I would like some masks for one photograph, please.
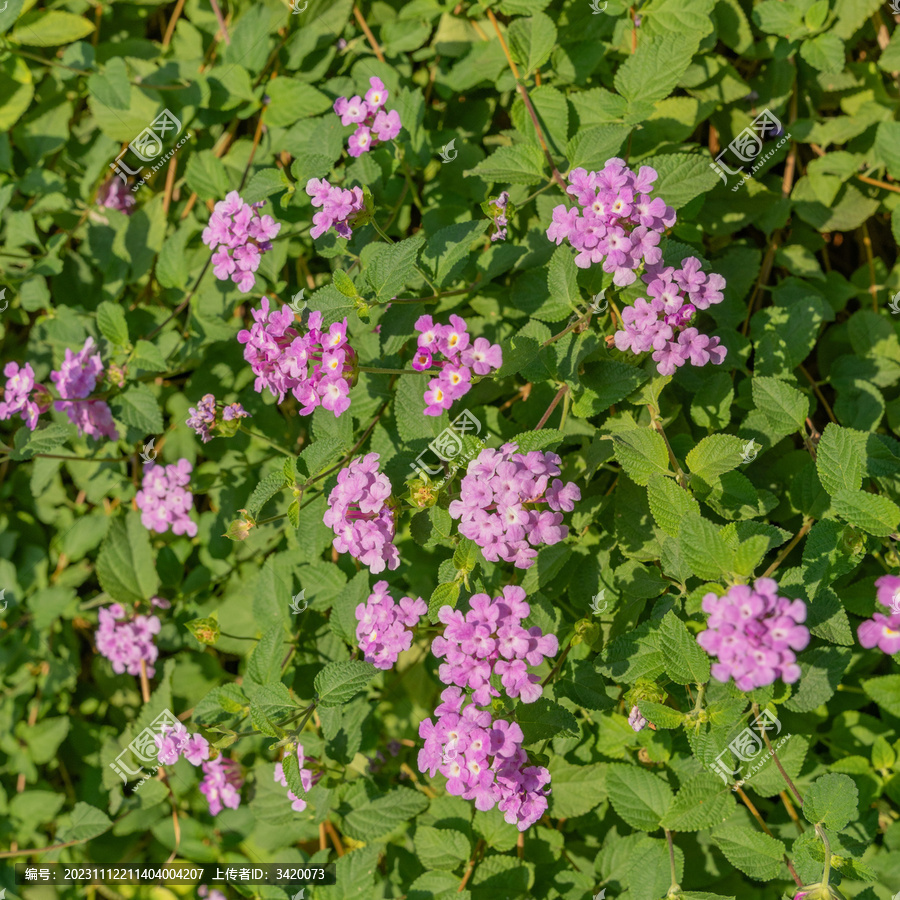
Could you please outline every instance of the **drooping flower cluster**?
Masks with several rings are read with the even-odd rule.
[[[491,676],[496,674],[509,697],[530,703],[538,699],[542,692],[539,677],[526,668],[540,666],[545,657],[554,656],[558,650],[558,641],[555,635],[544,635],[539,627],[524,628],[521,623],[531,613],[524,589],[518,586],[504,586],[501,595],[492,600],[487,594],[475,594],[469,599],[470,610],[465,614],[448,606],[440,607],[439,618],[446,626],[443,636],[435,637],[431,648],[435,656],[444,661],[439,668],[439,677],[444,683],[472,690],[472,700],[480,707],[489,704],[492,697],[500,696],[499,690],[490,683]]]
[[[396,662],[400,653],[410,649],[412,642],[412,628],[418,624],[420,618],[427,610],[427,605],[421,597],[414,599],[404,596],[397,604],[388,592],[388,582],[383,580],[376,583],[366,602],[358,605],[355,611],[358,622],[356,636],[365,660],[384,670],[390,669]]]
[[[256,278],[254,273],[258,270],[262,254],[272,248],[271,240],[276,237],[282,226],[269,215],[261,215],[258,211],[267,201],[248,204],[242,199],[237,191],[230,191],[225,199],[216,203],[208,224],[202,235],[203,243],[215,251],[212,256],[213,270],[215,277],[220,280],[232,280],[241,292],[246,293],[253,288]]]
[[[395,109],[389,112],[384,109],[389,93],[381,80],[375,76],[369,78],[370,87],[364,99],[357,95],[350,98],[340,97],[336,100],[333,107],[336,114],[340,116],[342,125],[357,125],[356,130],[350,138],[348,144],[348,152],[353,157],[358,157],[383,142],[394,140],[401,130],[401,122],[399,114]]]
[[[16,414],[20,415],[29,429],[35,430],[40,415],[50,409],[51,398],[45,387],[35,383],[34,371],[29,363],[21,367],[16,362],[8,362],[3,371],[7,380],[3,392],[3,399],[0,403],[0,420],[10,419]]]
[[[306,186],[306,192],[312,199],[312,206],[322,209],[313,215],[313,226],[310,232],[311,238],[316,239],[333,227],[338,236],[349,239],[352,235],[352,227],[365,223],[367,218],[364,193],[360,187],[355,186],[351,189],[343,189],[332,185],[325,179],[310,178]]]
[[[772,578],[757,578],[753,585],[734,585],[721,598],[712,593],[705,594],[702,603],[703,610],[709,614],[708,629],[697,635],[697,642],[706,652],[719,660],[712,665],[712,675],[721,682],[727,682],[732,676],[739,691],[748,691],[771,684],[778,678],[789,684],[796,682],[801,673],[794,651],[804,650],[810,639],[809,630],[802,624],[806,618],[806,607],[802,600],[790,600],[778,595],[778,585]]]
[[[268,298],[263,296],[260,309],[251,311],[255,322],[249,330],[240,330],[237,340],[245,346],[244,357],[256,375],[255,390],[261,393],[266,387],[281,402],[289,391],[302,405],[301,414],[308,415],[319,405],[338,416],[350,407],[349,393],[354,374],[356,356],[347,340],[347,318],[341,323],[333,323],[327,331],[321,331],[322,315],[320,311],[309,311],[305,331],[301,332],[295,327],[295,314],[288,305],[270,311]]]
[[[339,553],[348,553],[368,567],[373,574],[378,574],[386,568],[393,570],[399,566],[399,553],[393,542],[396,531],[395,508],[390,501],[392,486],[387,476],[379,472],[379,453],[371,453],[356,459],[338,473],[338,480],[329,497],[329,507],[322,520],[336,533],[332,544]]]
[[[489,237],[492,242],[505,240],[507,236],[508,219],[513,213],[513,209],[509,203],[509,193],[504,191],[498,197],[490,199],[484,203],[482,208],[492,219],[494,230]]]
[[[126,183],[119,178],[114,176],[105,182],[98,191],[96,201],[99,207],[117,210],[127,215],[131,215],[134,211],[136,200],[128,188]]]
[[[693,366],[702,366],[709,362],[721,365],[728,350],[720,344],[719,338],[700,333],[697,328],[689,325],[697,309],[703,310],[723,300],[724,277],[715,273],[706,276],[698,259],[691,257],[683,260],[681,269],[650,264],[642,277],[647,286],[648,299],[641,297],[621,311],[624,329],[615,333],[615,345],[620,350],[630,350],[636,354],[653,349],[652,356],[661,375],[670,375],[689,360]]]
[[[864,621],[858,628],[858,637],[861,645],[865,648],[870,649],[877,646],[882,652],[891,655],[900,652],[900,576],[884,575],[875,581],[877,601],[891,611],[887,614],[875,612],[872,619]]]
[[[498,450],[485,448],[469,465],[460,486],[460,498],[449,504],[450,516],[461,520],[459,532],[479,544],[487,560],[512,562],[518,568],[530,568],[537,554],[537,547],[543,544],[551,545],[561,541],[568,535],[568,527],[563,524],[562,510],[572,511],[576,500],[581,500],[580,489],[573,483],[564,483],[559,479],[561,459],[556,453],[542,451],[518,452],[516,443],[506,443]]]
[[[426,404],[425,415],[438,416],[470,390],[472,375],[483,376],[502,366],[502,352],[499,344],[491,344],[487,339],[479,337],[472,343],[465,321],[457,315],[450,315],[450,325],[436,325],[430,315],[421,315],[415,324],[415,330],[419,333],[416,353],[411,366],[417,371],[424,371],[437,364],[441,373],[430,381],[424,396]]]
[[[611,158],[600,172],[576,168],[568,174],[568,193],[576,198],[577,205],[569,208],[562,204],[553,210],[552,222],[547,231],[547,237],[558,245],[567,240],[578,252],[575,262],[581,268],[588,268],[593,264],[603,263],[603,271],[614,275],[614,284],[621,287],[634,283],[639,266],[660,263],[661,252],[658,246],[661,235],[676,222],[675,210],[658,197],[651,199],[649,195],[658,176],[654,168],[642,166],[636,175],[620,158]]]
[[[313,772],[305,767],[305,757],[303,745],[298,743],[297,750],[301,782],[304,791],[308,792],[321,776],[321,772]],[[287,796],[292,802],[292,810],[299,812],[307,808],[307,801],[302,797],[297,796],[294,792],[288,789]],[[279,762],[275,764],[274,780],[283,787],[288,788],[288,782],[283,769],[283,763]]]
[[[187,459],[180,459],[177,463],[166,466],[160,466],[151,461],[145,465],[142,488],[136,495],[135,500],[141,512],[141,520],[146,528],[162,534],[170,529],[177,535],[186,534],[193,538],[197,533],[199,526],[188,517],[193,505],[193,494],[186,488],[190,481],[190,474],[193,467]]]
[[[156,615],[128,614],[120,603],[114,603],[107,607],[100,608],[98,612],[99,625],[95,635],[97,651],[112,663],[113,671],[119,674],[125,673],[140,676],[142,660],[146,665],[146,677],[153,677],[155,671],[154,664],[160,652],[154,643],[154,636],[159,633],[161,626],[160,620]],[[152,605],[167,609],[171,603],[160,598],[153,598]]]
[[[240,403],[234,403],[224,406],[221,421],[217,421],[216,401],[213,394],[205,394],[195,407],[189,408],[190,417],[186,420],[186,424],[194,430],[205,444],[214,438],[213,430],[218,427],[219,432],[227,435],[232,434],[237,430],[240,419],[251,416],[243,408]]]
[[[84,400],[94,389],[104,369],[99,352],[95,352],[96,345],[92,337],[88,337],[82,349],[76,354],[67,348],[61,369],[51,372],[50,377],[56,386],[62,399],[54,404],[56,411],[66,411],[69,418],[77,427],[79,432],[97,440],[105,437],[114,441],[119,437],[109,407],[104,400]]]

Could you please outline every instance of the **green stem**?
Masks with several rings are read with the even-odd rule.
[[[824,829],[822,825],[818,824],[814,827],[817,834],[824,846],[825,856],[825,862],[823,875],[821,880],[821,884],[827,887],[829,883],[831,864],[831,853],[830,844],[828,840]]]
[[[671,883],[668,892],[667,897],[674,897],[680,892],[681,888],[677,881],[677,877],[672,833],[668,829],[664,829],[668,844],[671,878]]]
[[[694,708],[692,712],[696,713],[701,710],[704,697],[706,690],[707,686],[704,682],[704,684],[697,684],[698,692],[696,702]]]
[[[424,206],[420,197],[418,191],[412,178],[412,174],[408,166],[402,152],[399,156],[399,161],[404,173],[404,177],[412,195],[414,203],[424,216]]]

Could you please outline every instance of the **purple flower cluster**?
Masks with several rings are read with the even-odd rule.
[[[444,606],[439,610],[439,618],[446,626],[443,635],[435,638],[431,647],[435,656],[444,660],[439,669],[439,677],[444,683],[472,690],[472,700],[480,707],[489,704],[492,697],[500,697],[500,691],[491,684],[491,676],[496,674],[509,697],[520,698],[523,703],[532,703],[540,697],[542,691],[539,676],[528,672],[527,666],[535,667],[558,652],[558,638],[554,635],[544,635],[537,625],[525,630],[521,623],[531,612],[523,587],[509,585],[502,588],[502,595],[492,600],[486,593],[476,594],[469,599],[470,609],[467,613]]]
[[[35,430],[40,415],[49,410],[51,403],[50,397],[44,385],[35,385],[34,371],[29,363],[21,367],[16,362],[8,362],[3,371],[7,380],[3,392],[3,399],[0,403],[0,420],[10,419],[14,414],[19,414],[29,429]]]
[[[891,611],[888,615],[876,612],[871,619],[864,621],[858,628],[858,639],[864,648],[870,649],[876,646],[885,654],[892,655],[900,651],[900,576],[884,575],[875,581],[877,601]]]
[[[198,733],[192,734],[183,725],[179,727],[163,726],[163,732],[154,738],[158,751],[158,761],[160,765],[174,765],[182,755],[195,767],[209,759],[209,742]]]
[[[506,239],[508,222],[507,211],[509,196],[508,192],[503,191],[498,197],[489,200],[488,204],[495,228],[494,232],[491,234],[490,239],[493,242]]]
[[[418,755],[418,770],[433,777],[438,770],[448,779],[446,787],[449,794],[474,801],[477,809],[486,811],[497,805],[505,815],[505,820],[523,832],[538,820],[548,808],[546,795],[549,791],[550,774],[546,768],[527,765],[527,754],[521,745],[524,737],[519,724],[500,719],[493,720],[489,710],[480,710],[474,702],[464,707],[467,698],[458,687],[449,687],[441,693],[442,702],[435,710],[436,722],[429,718],[420,723],[419,735],[425,742]]]
[[[329,495],[329,508],[322,519],[336,534],[332,544],[339,553],[348,553],[368,567],[373,574],[378,574],[386,568],[393,570],[399,566],[399,553],[393,542],[396,530],[395,509],[390,502],[392,488],[388,477],[379,471],[379,453],[371,453],[356,459],[338,473],[338,482]]]
[[[126,672],[132,675],[141,675],[141,661],[146,663],[147,677],[153,677],[155,670],[153,665],[157,659],[159,651],[154,642],[154,636],[159,633],[161,626],[159,618],[154,615],[128,615],[121,604],[116,603],[98,610],[99,626],[95,634],[95,641],[98,652],[112,663],[113,671],[119,674]],[[153,605],[168,608],[171,604],[159,598],[154,598]]]
[[[206,796],[210,814],[215,817],[224,808],[237,809],[240,804],[240,793],[243,783],[239,764],[235,761],[221,755],[210,761],[202,763],[204,778],[199,787],[200,791]]]
[[[63,363],[59,370],[51,372],[50,377],[56,386],[62,399],[55,403],[55,410],[66,412],[69,418],[77,427],[79,432],[97,440],[104,437],[116,441],[118,435],[109,406],[102,400],[84,400],[95,388],[104,369],[99,352],[94,352],[96,346],[92,337],[88,337],[82,349],[75,355],[67,347]]]
[[[366,602],[357,605],[355,612],[358,623],[356,635],[365,660],[384,670],[390,669],[396,662],[401,652],[410,649],[412,642],[412,628],[417,625],[421,616],[427,612],[427,605],[421,597],[414,599],[405,596],[396,604],[388,591],[388,582],[383,580],[376,583]]]
[[[530,568],[537,554],[536,547],[542,544],[552,545],[565,539],[568,533],[561,510],[572,511],[576,500],[582,499],[579,488],[572,482],[564,484],[556,475],[560,475],[560,458],[556,453],[537,451],[518,453],[516,443],[506,443],[498,450],[486,448],[470,463],[460,486],[460,499],[452,501],[449,506],[450,516],[461,521],[459,532],[477,543],[488,560],[513,562],[517,568]]]
[[[96,200],[98,206],[117,210],[127,215],[131,215],[136,202],[135,198],[129,190],[126,183],[117,177],[112,177],[101,186],[98,192]]]
[[[648,721],[641,713],[638,706],[636,705],[631,708],[628,720],[629,724],[636,733],[644,729],[647,725]]]
[[[197,524],[190,520],[189,513],[193,505],[193,494],[185,488],[189,484],[192,466],[187,459],[180,459],[177,463],[166,466],[159,466],[152,462],[148,462],[145,467],[141,490],[137,492],[135,499],[138,507],[141,511],[141,521],[147,529],[162,533],[171,529],[175,535],[186,534],[191,537],[196,536],[198,529]]]
[[[771,684],[778,678],[789,684],[796,682],[802,674],[793,651],[803,650],[811,640],[809,630],[802,624],[806,618],[806,607],[802,600],[791,600],[779,596],[777,582],[769,578],[757,578],[753,585],[734,585],[721,598],[713,593],[705,594],[702,603],[703,610],[709,614],[708,629],[697,635],[697,642],[707,653],[719,660],[712,665],[712,676],[724,683],[732,676],[739,691],[748,691]]]
[[[297,754],[299,763],[301,783],[304,791],[308,792],[321,776],[320,772],[314,773],[305,767],[305,757],[303,745],[298,743]],[[299,812],[307,808],[307,800],[297,796],[293,791],[289,790],[287,796],[292,802],[292,810]],[[274,781],[288,789],[288,783],[283,770],[283,763],[279,762],[275,764]]]
[[[214,251],[212,258],[214,276],[221,281],[231,279],[242,293],[250,292],[255,283],[255,273],[259,267],[262,254],[272,248],[271,242],[282,227],[270,215],[260,215],[258,209],[265,205],[266,201],[249,204],[245,203],[237,191],[230,191],[224,200],[216,203],[208,224],[202,235],[202,241]]]
[[[232,433],[240,419],[249,416],[240,403],[235,403],[225,406],[222,415],[222,422],[217,423],[216,402],[214,394],[205,394],[195,407],[189,408],[190,417],[186,420],[186,424],[191,427],[205,444],[216,436],[212,433],[218,424],[220,430]],[[231,426],[223,426],[223,423],[235,423]]]
[[[636,175],[619,157],[608,160],[602,171],[587,172],[584,168],[573,169],[568,175],[569,186],[566,191],[576,198],[577,204],[571,208],[561,205],[554,209],[547,237],[558,245],[565,239],[577,250],[576,265],[583,269],[603,261],[603,271],[614,275],[614,284],[621,287],[634,283],[637,269],[643,264],[660,263],[661,253],[658,244],[665,229],[675,224],[676,212],[659,197],[651,199],[649,194],[658,175],[652,167],[643,166]]]
[[[683,259],[680,269],[653,264],[648,266],[642,278],[647,285],[648,300],[642,297],[622,311],[623,329],[615,333],[615,344],[620,351],[630,349],[635,354],[652,350],[660,375],[670,375],[689,360],[695,366],[723,363],[727,351],[718,338],[702,334],[694,327],[687,327],[697,309],[703,310],[722,301],[725,278],[715,273],[706,276],[697,257]]]
[[[401,122],[399,114],[396,110],[388,112],[384,109],[389,93],[381,80],[375,76],[369,78],[370,88],[366,93],[364,99],[357,95],[350,98],[341,97],[336,100],[333,107],[336,114],[340,116],[342,125],[357,125],[356,130],[349,140],[348,152],[353,157],[358,157],[384,142],[392,140],[398,135],[401,129]]]
[[[269,299],[263,296],[260,310],[252,310],[254,323],[249,330],[241,330],[236,339],[245,345],[244,357],[256,375],[255,390],[260,393],[266,387],[281,402],[289,391],[302,404],[301,415],[309,415],[319,405],[338,416],[350,407],[349,393],[354,374],[356,355],[347,342],[347,318],[341,323],[333,323],[327,331],[321,331],[322,315],[320,311],[310,311],[306,324],[306,330],[302,333],[295,328],[295,314],[288,305],[283,305],[280,311],[269,308]]]
[[[313,226],[310,232],[311,238],[316,239],[333,227],[338,236],[349,239],[352,235],[352,227],[358,224],[356,220],[365,216],[365,201],[362,189],[356,186],[351,189],[343,189],[332,185],[325,179],[310,178],[306,186],[306,192],[312,199],[312,206],[323,208],[313,216]]]
[[[419,334],[416,353],[411,366],[417,371],[424,371],[435,365],[440,366],[440,374],[435,378],[431,379],[424,397],[426,404],[425,415],[438,416],[470,390],[472,375],[483,376],[502,366],[502,352],[499,344],[491,344],[487,339],[479,337],[472,343],[465,321],[457,315],[450,315],[450,325],[436,325],[430,315],[421,315],[414,325],[415,329]]]

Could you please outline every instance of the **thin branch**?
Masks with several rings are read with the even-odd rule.
[[[775,572],[788,555],[811,528],[814,520],[811,518],[805,520],[804,524],[788,545],[779,555],[770,567],[764,572],[762,577],[769,577]]]
[[[778,768],[787,785],[797,799],[798,804],[802,807],[803,800],[795,786],[783,767],[775,749],[773,747],[765,729],[762,729],[761,734],[773,760]],[[760,711],[759,704],[754,702],[752,705],[754,716],[758,719],[760,715]]]
[[[365,18],[357,5],[353,5],[353,14],[363,31],[373,51],[380,62],[384,63],[386,60],[384,55],[370,28],[367,23]]]

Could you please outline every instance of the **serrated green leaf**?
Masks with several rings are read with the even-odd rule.
[[[616,812],[628,825],[640,831],[654,832],[661,827],[660,823],[667,814],[674,800],[674,796],[670,787],[657,775],[636,766],[617,764],[610,766],[607,772],[607,789],[611,803]]]
[[[708,655],[689,634],[686,625],[670,610],[661,622],[659,630],[660,649],[662,650],[668,675],[675,681],[681,684],[695,683],[704,684],[710,679],[710,661]]]
[[[805,792],[802,807],[803,814],[810,823],[823,825],[830,830],[840,832],[852,821],[858,817],[858,790],[854,781],[849,776],[842,774],[830,773],[818,777]]]
[[[887,537],[896,531],[900,522],[900,508],[887,497],[859,490],[841,489],[832,496],[832,507],[835,513],[851,524],[858,527],[871,534],[880,537]]]
[[[339,706],[350,700],[371,681],[379,671],[372,663],[356,660],[347,661],[330,663],[315,676],[314,683],[318,705],[323,708]]]

